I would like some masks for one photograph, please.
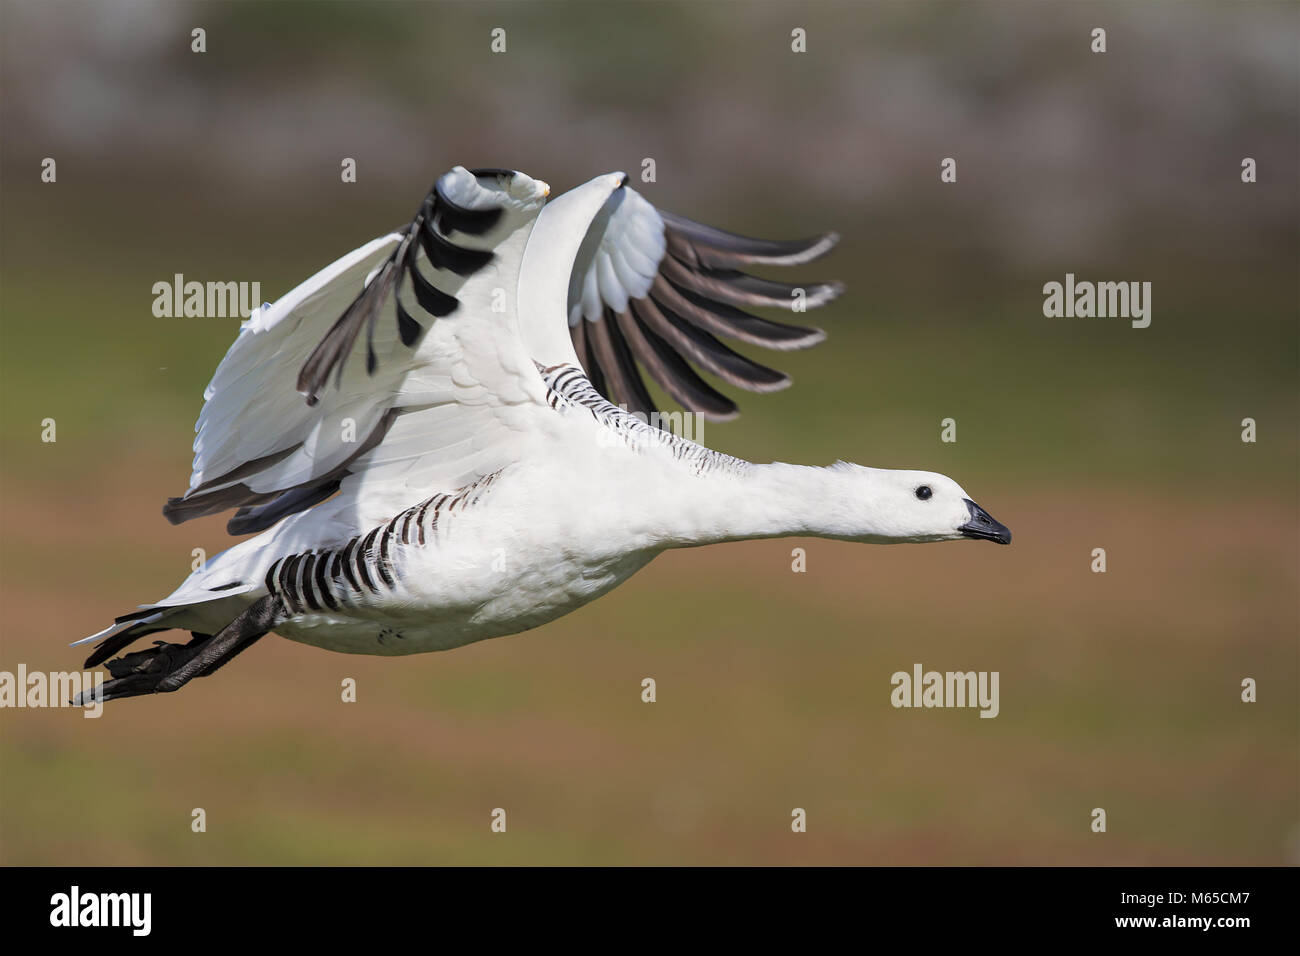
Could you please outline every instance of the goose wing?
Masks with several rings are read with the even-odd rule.
[[[752,267],[801,265],[825,254],[839,241],[834,232],[794,242],[753,239],[726,232],[660,210],[625,184],[611,195],[591,224],[571,272],[567,302],[568,323],[575,353],[596,388],[610,400],[647,415],[655,408],[640,372],[641,368],[670,396],[687,409],[711,419],[729,419],[737,414],[736,404],[697,374],[700,370],[729,385],[757,393],[788,387],[789,376],[733,351],[724,338],[776,350],[804,349],[825,338],[822,330],[772,321],[747,312],[748,308],[772,308],[798,312],[826,304],[841,294],[842,286],[835,282],[792,284],[752,276],[741,270]]]
[[[190,489],[167,503],[163,513],[174,523],[237,508],[227,527],[232,535],[259,531],[342,490],[360,508],[362,488],[392,490],[393,495],[368,495],[381,510],[409,484],[421,491],[457,488],[508,463],[531,428],[529,415],[546,408],[545,388],[520,338],[514,302],[519,266],[529,234],[550,188],[518,172],[456,168],[440,178],[408,225],[352,251],[246,321],[209,385],[197,426]]]

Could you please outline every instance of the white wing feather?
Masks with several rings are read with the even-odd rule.
[[[339,518],[351,512],[365,521],[357,506],[360,488],[368,489],[368,512],[394,507],[386,498],[425,494],[458,487],[510,461],[521,418],[508,410],[525,406],[546,411],[545,387],[520,338],[515,305],[520,262],[547,187],[519,173],[501,190],[486,187],[460,166],[439,180],[439,191],[467,210],[504,209],[498,224],[482,235],[453,234],[458,247],[491,253],[490,261],[465,276],[432,265],[422,248],[414,266],[441,291],[455,296],[459,303],[450,315],[435,319],[416,307],[409,282],[402,290],[402,303],[427,329],[413,349],[400,341],[394,296],[383,303],[373,329],[374,371],[367,372],[365,334],[354,342],[337,381],[321,390],[318,403],[310,406],[296,387],[300,369],[321,340],[403,241],[402,231],[383,236],[342,257],[268,307],[250,316],[205,392],[206,403],[198,420],[194,467],[187,497],[220,493],[268,496],[341,479],[340,495],[326,511]]]

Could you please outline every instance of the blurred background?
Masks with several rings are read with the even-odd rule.
[[[140,603],[166,595],[189,571],[192,550],[228,547],[221,518],[170,527],[159,508],[186,487],[201,391],[237,331],[238,319],[154,318],[152,284],[187,279],[257,281],[270,301],[339,255],[406,220],[434,179],[451,165],[517,167],[562,189],[653,157],[658,181],[634,185],[658,206],[743,234],[788,238],[836,228],[843,244],[800,276],[846,280],[848,294],[814,317],[828,344],[777,360],[797,384],[779,395],[741,396],[741,419],[705,429],[707,444],[751,459],[922,468],[950,473],[1015,533],[1015,544],[884,548],[782,539],[667,554],[609,597],[540,630],[436,655],[394,659],[342,656],[273,638],[184,693],[110,704],[98,721],[67,708],[0,712],[0,862],[12,864],[757,864],[1282,864],[1298,860],[1297,343],[1297,8],[1287,4],[928,3],[47,3],[3,1],[0,49],[0,670],[75,670],[85,654],[66,645]],[[927,669],[1000,671],[1001,714],[891,708],[890,675],[920,662]],[[1152,282],[1153,323],[1043,317],[1043,284],[1077,278]],[[488,832],[494,807],[508,810],[508,835]],[[808,833],[790,833],[793,807],[807,809]],[[807,548],[807,573],[791,573],[791,548]],[[358,681],[358,703],[339,702],[344,677]],[[339,181],[343,157],[357,160],[357,183]],[[944,157],[957,159],[957,183],[939,181]],[[1240,702],[1245,677],[1258,680],[1258,703]],[[1089,831],[1094,807],[1108,811],[1107,833]],[[958,442],[940,442],[940,421],[955,418]],[[1107,53],[1091,53],[1093,27],[1107,30]],[[640,701],[645,676],[657,679],[658,702]],[[207,833],[190,832],[194,807],[207,810]],[[807,30],[807,53],[791,53],[793,28]],[[1242,158],[1257,161],[1258,182],[1241,182]],[[1258,422],[1258,442],[1240,441],[1244,417]],[[41,182],[43,158],[57,160],[57,183]],[[206,53],[190,52],[193,28],[206,30]],[[506,29],[506,53],[488,48],[495,27]],[[43,419],[57,420],[57,442],[41,442]],[[1089,571],[1100,546],[1109,570]]]

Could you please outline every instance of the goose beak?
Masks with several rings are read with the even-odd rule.
[[[1006,545],[1011,543],[1012,535],[1009,529],[997,521],[973,501],[969,499],[964,499],[970,513],[970,520],[958,529],[963,535],[971,538],[989,540]]]

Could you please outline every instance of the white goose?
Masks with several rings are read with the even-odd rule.
[[[949,478],[929,472],[870,469],[841,462],[826,468],[744,462],[653,427],[634,414],[652,409],[637,363],[689,411],[714,419],[734,416],[736,406],[697,376],[691,363],[729,383],[758,392],[782,388],[789,379],[726,348],[715,334],[778,349],[807,348],[824,335],[748,315],[737,306],[816,307],[839,295],[836,283],[793,287],[744,275],[736,266],[804,264],[832,248],[836,236],[782,243],[742,238],[658,211],[618,174],[600,176],[547,204],[550,187],[517,171],[454,168],[439,179],[410,224],[346,255],[246,321],[204,394],[189,490],[163,509],[173,523],[234,508],[230,533],[262,532],[211,559],[172,594],[78,643],[101,640],[85,666],[109,662],[103,700],[171,690],[211,673],[267,633],[341,652],[394,655],[442,650],[539,626],[606,594],[666,549],[761,537],[808,535],[878,543],[980,538],[1009,544],[1010,535]],[[164,643],[108,660],[139,637],[172,628],[193,632],[186,645]]]

